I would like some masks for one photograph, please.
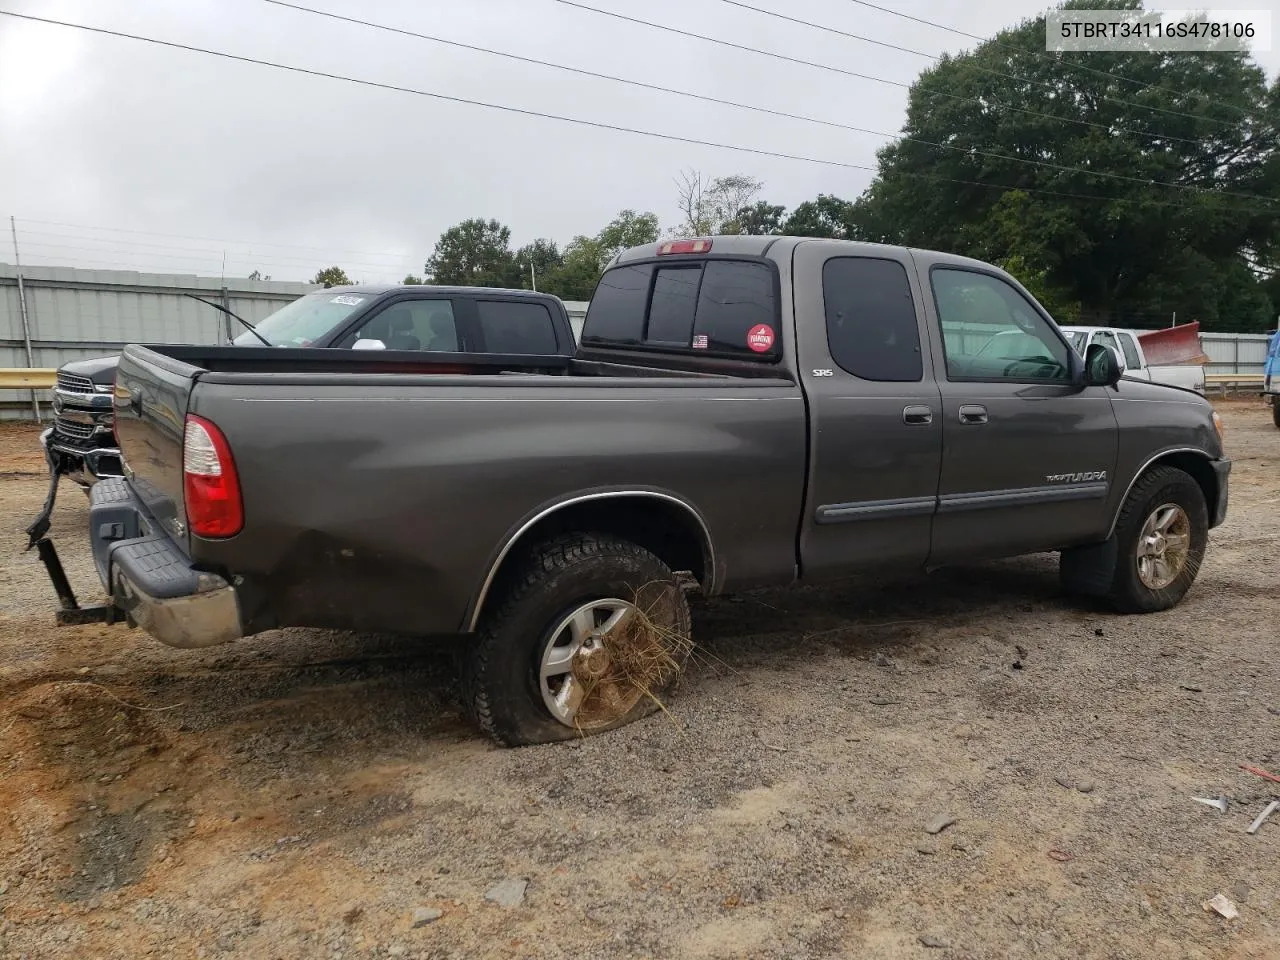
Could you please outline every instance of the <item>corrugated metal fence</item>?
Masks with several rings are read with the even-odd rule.
[[[213,308],[184,296],[188,293],[222,304],[254,324],[298,297],[320,287],[313,284],[114,271],[23,266],[33,366],[56,368],[66,361],[113,354],[129,342],[208,343],[226,342],[227,318]],[[0,367],[27,367],[15,266],[0,263]],[[8,396],[0,396],[0,418],[32,416],[28,393],[8,390]],[[231,319],[233,337],[244,329]],[[47,403],[46,391],[36,395]]]
[[[1263,374],[1270,334],[1245,334],[1201,333],[1201,342],[1206,353],[1212,360],[1204,366],[1205,374]]]

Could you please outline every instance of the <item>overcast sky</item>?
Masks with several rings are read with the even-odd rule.
[[[764,197],[789,208],[822,192],[853,199],[868,185],[872,173],[645,138],[296,74],[0,16],[0,261],[11,261],[7,217],[17,216],[24,262],[219,274],[244,276],[257,267],[276,279],[307,279],[320,267],[336,262],[357,280],[395,280],[421,269],[441,231],[466,217],[495,217],[512,228],[514,246],[543,235],[561,242],[599,229],[621,208],[655,211],[665,227],[677,221],[673,178],[683,169],[751,175],[765,182]],[[872,166],[881,138],[717,106],[351,25],[249,0],[2,0],[0,8],[139,34],[385,83],[676,135]],[[894,133],[903,123],[907,89],[791,65],[542,0],[297,0],[303,5],[585,69]],[[930,60],[783,22],[715,0],[581,0],[593,6],[908,84]],[[754,5],[934,54],[967,50],[973,41],[842,0],[748,0]],[[1046,8],[1036,0],[876,0],[880,5],[985,36]],[[1270,8],[1257,0],[1207,0],[1208,9]],[[1273,78],[1280,67],[1280,49],[1256,56]]]

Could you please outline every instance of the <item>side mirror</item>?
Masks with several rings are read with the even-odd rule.
[[[386,345],[382,340],[378,339],[361,338],[355,341],[351,349],[358,350],[386,350]]]
[[[1084,386],[1115,386],[1121,378],[1123,371],[1117,354],[1111,347],[1096,343],[1088,346],[1084,363]]]

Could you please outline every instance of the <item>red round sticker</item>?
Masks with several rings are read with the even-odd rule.
[[[764,324],[759,324],[749,330],[747,336],[747,345],[752,351],[760,353],[769,351],[772,347],[774,342],[774,332],[771,326]]]

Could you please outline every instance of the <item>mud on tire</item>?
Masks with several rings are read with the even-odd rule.
[[[1188,473],[1174,467],[1158,466],[1145,473],[1134,485],[1123,504],[1112,538],[1104,543],[1063,551],[1060,568],[1062,584],[1068,592],[1101,598],[1121,613],[1148,613],[1176,607],[1194,582],[1208,543],[1208,509],[1202,489]],[[1140,550],[1146,540],[1155,545]]]
[[[460,666],[464,709],[475,726],[503,746],[544,743],[612,730],[650,714],[661,707],[661,698],[682,670],[690,649],[691,620],[687,600],[671,569],[655,555],[633,543],[607,535],[584,533],[559,536],[530,550],[511,575],[502,579],[493,607],[484,615],[477,635],[464,641]],[[630,602],[642,616],[624,616],[632,628],[642,625],[665,643],[674,665],[631,685],[628,697],[616,695],[624,686],[613,680],[623,660],[613,651],[613,664],[605,661],[605,680],[583,675],[590,701],[582,701],[581,713],[595,707],[587,723],[572,723],[555,717],[545,698],[543,675],[551,648],[567,651],[574,641],[554,646],[571,632],[564,624],[574,613],[611,598]],[[589,655],[574,660],[573,671],[588,663]]]

